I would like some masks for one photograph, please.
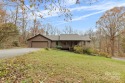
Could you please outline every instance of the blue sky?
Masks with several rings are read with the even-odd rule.
[[[68,22],[64,21],[64,18],[60,17],[59,17],[57,13],[60,11],[56,10],[58,11],[54,11],[50,14],[52,15],[48,15],[48,10],[46,10],[40,9],[40,12],[34,12],[37,14],[42,14],[42,16],[46,19],[42,20],[42,24],[50,23],[51,24],[59,29],[64,29],[66,25],[67,26],[71,26],[74,30],[76,30],[84,32],[92,28],[95,30],[96,30],[96,21],[102,16],[105,11],[115,7],[125,6],[125,0],[97,0],[99,1],[92,4],[91,5],[84,2],[82,1],[88,1],[86,0],[80,0],[81,2],[80,4],[76,4],[75,0],[65,0],[66,4],[68,9],[70,9],[71,13],[73,16],[72,15],[72,20]],[[34,20],[34,16],[32,16],[32,13],[29,13],[29,17],[28,19],[33,21]],[[36,17],[40,20],[42,18],[38,17]],[[27,5],[29,5],[28,3]]]
[[[47,14],[45,12],[44,18],[45,16],[45,21],[44,19],[43,23],[50,23],[60,29],[62,29],[66,26],[70,26],[75,30],[79,30],[84,32],[90,29],[91,28],[95,29],[96,31],[95,24],[96,26],[96,22],[100,17],[101,16],[102,16],[105,11],[110,9],[114,7],[116,7],[125,6],[125,0],[100,0],[97,2],[93,4],[92,5],[88,4],[82,2],[84,0],[81,0],[81,2],[80,4],[75,4],[75,0],[66,0],[67,6],[70,9],[73,16],[72,17],[72,21],[68,22],[66,22],[62,19],[64,18],[57,17],[59,16],[54,12],[53,12],[52,16],[45,15]],[[42,13],[46,11],[41,11]]]

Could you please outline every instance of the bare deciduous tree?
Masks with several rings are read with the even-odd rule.
[[[74,32],[72,27],[70,26],[65,26],[64,30],[63,28],[63,33],[66,34],[73,34]]]
[[[114,56],[115,50],[115,41],[117,36],[121,34],[122,33],[120,33],[124,26],[124,20],[123,22],[124,16],[125,11],[124,13],[125,10],[124,7],[116,7],[112,9],[105,12],[103,16],[97,21],[97,27],[101,29],[105,35],[109,37],[110,41],[111,49],[111,55]]]

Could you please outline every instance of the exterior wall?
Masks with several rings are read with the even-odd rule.
[[[51,44],[51,48],[56,48],[56,41],[52,41]]]
[[[83,46],[89,46],[90,45],[90,41],[80,41],[78,44],[78,45]]]
[[[26,43],[28,43],[28,47],[32,47],[32,41],[47,41],[48,43],[48,47],[52,46],[51,45],[51,41],[48,39],[40,35],[37,36],[31,39]]]
[[[78,44],[80,42],[78,41],[60,41],[60,46],[62,46],[62,48],[71,48]]]

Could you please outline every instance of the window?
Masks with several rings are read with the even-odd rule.
[[[56,45],[58,46],[58,41],[56,41]]]
[[[66,45],[66,42],[62,43],[65,45]]]
[[[75,42],[75,45],[77,45],[77,42]]]

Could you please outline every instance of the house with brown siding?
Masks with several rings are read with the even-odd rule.
[[[76,34],[68,34],[54,35],[43,35],[39,34],[35,36],[30,38],[27,40],[28,44],[28,47],[35,48],[55,48],[59,46],[64,49],[66,49],[69,48],[67,49],[74,47],[75,45],[79,45],[84,46],[85,45],[89,45],[91,40],[89,37],[83,36]]]

